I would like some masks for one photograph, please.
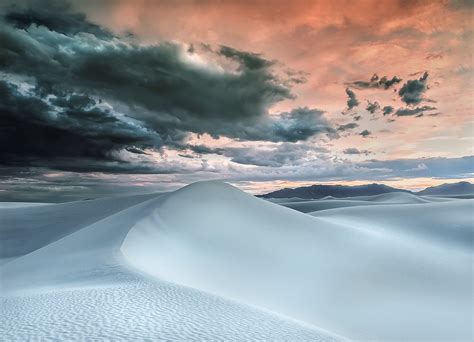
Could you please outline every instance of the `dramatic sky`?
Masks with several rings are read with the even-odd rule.
[[[473,134],[473,18],[474,2],[469,0],[413,1],[404,0],[330,1],[148,1],[144,0],[72,1],[0,1],[0,200],[32,200],[59,201],[116,194],[171,190],[199,180],[220,179],[257,194],[282,187],[319,183],[357,184],[375,182],[411,189],[461,180],[474,180]]]

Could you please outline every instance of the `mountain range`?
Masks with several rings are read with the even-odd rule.
[[[326,185],[318,184],[304,187],[292,188],[286,188],[258,196],[265,198],[293,198],[293,197],[305,199],[318,199],[330,196],[338,198],[349,197],[378,195],[393,192],[403,192],[421,195],[443,195],[447,196],[460,195],[467,195],[474,194],[474,184],[464,181],[461,182],[430,187],[418,192],[413,192],[406,190],[396,188],[381,184],[370,184],[354,186],[336,185]]]

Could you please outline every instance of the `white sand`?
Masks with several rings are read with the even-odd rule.
[[[146,339],[191,340],[331,340],[339,338],[327,331],[356,340],[469,340],[472,336],[472,266],[473,200],[453,200],[437,203],[410,198],[409,204],[399,205],[400,198],[383,198],[373,205],[324,210],[308,215],[251,196],[223,183],[203,181],[165,195],[81,202],[43,207],[0,209],[0,214],[8,212],[8,225],[0,224],[3,246],[17,245],[18,252],[9,246],[8,260],[1,269],[4,314],[0,319],[0,335],[12,340]]]
[[[53,205],[42,208],[42,212],[34,211],[30,214],[24,210],[18,213],[18,221],[22,225],[15,228],[15,222],[10,211],[9,226],[0,225],[1,232],[8,232],[8,236],[20,249],[19,256],[9,258],[0,270],[2,299],[0,321],[0,340],[10,341],[43,340],[209,340],[275,340],[338,341],[343,339],[321,329],[266,310],[156,278],[151,278],[130,266],[119,251],[124,237],[135,223],[152,212],[161,202],[160,195],[150,199],[142,198],[140,203],[133,205],[138,199],[121,198],[110,200],[92,201]],[[25,216],[30,217],[36,216],[34,236],[50,243],[36,245],[37,249],[25,255],[19,240],[30,240],[28,225],[25,225]],[[105,210],[114,211],[124,204],[117,201],[126,201],[127,207],[101,219],[97,212]],[[9,241],[4,239],[1,245],[8,245]],[[62,228],[69,231],[65,237]],[[84,226],[85,221],[94,223]]]

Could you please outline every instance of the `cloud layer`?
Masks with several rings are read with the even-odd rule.
[[[242,51],[226,46],[215,49],[206,45],[192,46],[169,42],[152,45],[139,44],[132,39],[113,35],[106,29],[92,23],[82,14],[74,12],[71,7],[61,1],[46,1],[6,10],[0,23],[0,63],[1,89],[7,99],[2,104],[3,140],[11,143],[2,149],[2,157],[13,164],[46,165],[45,159],[55,157],[70,160],[77,158],[89,158],[90,171],[108,169],[99,162],[130,162],[120,151],[126,151],[139,154],[146,148],[159,149],[163,146],[181,149],[192,134],[208,134],[215,138],[224,137],[244,141],[295,142],[335,132],[323,111],[305,107],[270,116],[269,108],[280,101],[294,98],[290,87],[301,79],[278,74],[274,69],[276,61],[268,60],[258,54]],[[71,169],[80,163],[70,162]],[[124,169],[117,166],[116,171],[120,173]]]
[[[342,1],[243,2],[187,1],[169,4],[165,1],[74,1],[70,4],[62,0],[8,0],[0,3],[0,175],[2,182],[32,193],[40,189],[86,192],[106,182],[106,192],[121,184],[128,189],[167,189],[198,180],[219,178],[239,182],[268,182],[331,179],[437,176],[456,175],[448,170],[449,160],[472,153],[472,108],[468,90],[472,88],[472,7],[455,5],[451,1],[430,3],[387,0],[382,7],[377,0],[368,0],[363,3]],[[387,164],[401,158],[412,158],[404,172]],[[453,157],[438,163],[426,162],[422,157]]]

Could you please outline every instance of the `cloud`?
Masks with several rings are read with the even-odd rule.
[[[24,91],[15,84],[0,80],[0,92],[1,96],[0,107],[2,124],[0,138],[0,156],[4,164],[11,165],[41,165],[47,163],[60,167],[63,162],[71,164],[71,168],[86,168],[90,171],[107,168],[108,164],[111,169],[124,170],[126,163],[115,153],[122,149],[126,149],[133,153],[142,153],[142,149],[153,146],[160,147],[163,143],[158,135],[153,133],[131,120],[127,121],[119,118],[118,114],[98,101],[85,95],[73,94],[66,94],[45,99],[38,97],[34,91]],[[88,163],[74,163],[74,159],[88,159]],[[100,161],[105,165],[100,167]]]
[[[267,167],[281,167],[285,165],[295,165],[299,164],[301,160],[307,156],[310,151],[318,150],[304,145],[299,145],[285,143],[274,148],[266,149],[252,147],[236,148],[228,148],[223,154],[230,158],[232,162],[240,164]]]
[[[199,180],[214,179],[229,181],[239,186],[250,180],[261,188],[266,181],[282,180],[314,182],[315,177],[320,181],[355,180],[373,182],[403,178],[421,177],[444,178],[471,178],[474,173],[474,155],[460,158],[428,158],[385,160],[372,160],[357,162],[348,159],[332,157],[323,152],[311,152],[312,146],[300,147],[308,150],[307,154],[295,162],[280,166],[270,166],[250,167],[246,165],[235,164],[231,167],[226,164],[209,162],[209,168],[217,167],[218,173],[209,171],[202,168],[178,175],[168,174],[154,175],[104,174],[80,174],[72,172],[52,172],[44,169],[16,168],[12,167],[6,168],[0,166],[0,180],[2,187],[0,194],[0,201],[68,201],[94,197],[101,197],[120,194],[130,194],[171,190]],[[254,149],[255,156],[259,156],[259,149]],[[271,151],[264,156],[271,158]],[[417,166],[425,163],[426,168]]]
[[[420,106],[422,107],[408,108],[399,108],[395,113],[395,115],[400,116],[414,116],[422,114],[426,111],[436,110],[437,109],[436,107],[428,106]]]
[[[39,1],[29,1],[25,4],[18,2],[14,6],[10,7],[8,12],[4,16],[5,21],[16,28],[27,30],[31,25],[42,26],[46,27],[52,31],[58,32],[67,35],[74,35],[80,33],[88,33],[98,37],[107,38],[112,38],[113,36],[111,32],[87,20],[84,14],[80,13],[74,12],[70,4],[64,1],[52,0],[43,0]],[[57,15],[52,15],[53,12]]]
[[[425,163],[421,163],[419,164],[415,167],[411,168],[405,171],[420,171],[427,170],[428,168],[426,164]]]
[[[370,80],[371,81],[356,81],[347,83],[345,84],[349,86],[358,89],[366,89],[375,88],[388,89],[393,86],[401,82],[403,80],[397,76],[393,76],[390,80],[387,76],[383,76],[381,79],[377,74],[374,74]]]
[[[353,129],[359,126],[357,123],[346,123],[348,124],[339,125],[337,129],[338,131],[342,131],[342,132]]]
[[[345,91],[348,97],[347,104],[348,111],[349,110],[353,110],[352,109],[360,104],[359,100],[357,99],[356,94],[350,89],[348,88],[347,87]]]
[[[234,128],[235,132],[229,132],[227,136],[241,140],[256,141],[289,142],[305,141],[311,137],[323,134],[330,134],[335,133],[335,129],[325,116],[325,112],[317,109],[313,109],[306,107],[300,107],[294,109],[289,112],[284,112],[276,116],[269,117],[262,120],[254,121],[253,125],[239,125]]]
[[[380,109],[380,106],[378,102],[376,101],[373,102],[367,101],[368,103],[366,109],[369,113],[373,114]]]
[[[185,148],[189,149],[195,153],[199,155],[208,154],[213,154],[222,155],[224,150],[221,148],[213,148],[206,146],[202,144],[198,145],[192,145],[188,144]]]
[[[356,148],[345,148],[347,149],[343,150],[343,153],[349,155],[358,155],[362,154],[367,155],[371,153],[370,151],[366,150],[360,150]]]
[[[424,72],[424,74],[418,79],[412,80],[408,80],[400,89],[398,93],[402,101],[408,105],[416,105],[424,100],[424,95],[428,88],[427,81],[429,76],[428,72]]]
[[[219,64],[203,65],[194,63],[185,46],[173,43],[146,46],[123,42],[117,39],[106,40],[92,35],[67,37],[42,27],[30,26],[27,31],[7,29],[1,32],[3,43],[0,52],[0,68],[6,72],[33,77],[45,94],[74,89],[96,96],[109,99],[130,107],[130,112],[136,119],[145,120],[150,126],[164,134],[169,130],[179,130],[218,135],[229,134],[236,122],[247,121],[268,117],[268,107],[282,100],[293,98],[291,91],[270,69],[271,64],[255,56],[237,59],[235,55],[223,55],[237,63],[237,70],[223,70]]]
[[[274,62],[265,59],[259,54],[247,52],[243,52],[227,46],[221,46],[218,53],[221,55],[239,62],[240,65],[248,69],[253,70],[264,69],[273,66]]]
[[[281,167],[285,165],[297,165],[305,158],[309,156],[317,157],[330,152],[326,148],[313,146],[309,144],[299,143],[281,143],[279,144],[273,144],[269,146],[251,146],[237,147],[213,148],[203,145],[188,145],[187,148],[199,156],[205,154],[211,154],[222,155],[231,159],[230,161],[238,164],[258,166],[269,167]]]
[[[372,169],[386,168],[392,170],[386,174],[392,177],[427,177],[450,178],[456,178],[471,177],[474,173],[474,156],[467,156],[459,158],[426,158],[408,159],[386,160],[372,160],[360,163],[363,166]]]
[[[206,46],[189,46],[172,42],[164,42],[154,45],[140,44],[111,34],[108,30],[90,22],[83,14],[74,12],[70,6],[60,1],[40,1],[21,6],[7,8],[0,23],[0,85],[3,96],[1,117],[3,124],[1,157],[16,165],[48,165],[48,159],[61,159],[62,163],[49,163],[51,167],[69,168],[86,172],[95,170],[125,172],[141,163],[143,172],[163,171],[146,164],[145,149],[159,149],[165,146],[182,150],[191,133],[202,134],[207,133],[216,138],[222,136],[241,141],[297,142],[321,135],[336,132],[322,110],[300,107],[277,115],[269,113],[269,108],[279,102],[294,98],[291,88],[296,81],[281,75],[274,69],[276,62],[254,53],[242,51],[223,45],[216,50]],[[90,161],[86,165],[81,159]]]
[[[371,136],[371,132],[366,129],[359,133],[359,135],[365,138],[369,136],[370,134]]]
[[[438,54],[430,53],[432,54],[428,54],[426,57],[427,60],[436,60],[443,59],[443,55],[442,54]]]
[[[393,113],[394,109],[394,107],[390,106],[384,106],[382,110],[384,116]]]

